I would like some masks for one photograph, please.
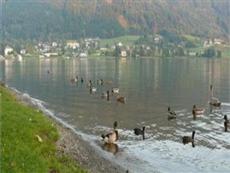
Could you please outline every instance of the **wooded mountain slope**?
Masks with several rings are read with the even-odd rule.
[[[2,6],[5,32],[8,38],[21,39],[63,39],[72,39],[82,37],[113,37],[128,34],[138,34],[155,33],[164,30],[181,34],[187,34],[196,35],[204,37],[228,37],[230,29],[230,0],[7,0]]]

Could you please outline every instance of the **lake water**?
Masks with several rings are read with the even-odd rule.
[[[121,60],[113,58],[64,59],[59,58],[49,59],[42,59],[28,58],[20,62],[9,60],[1,63],[0,79],[4,79],[9,86],[15,88],[21,92],[27,93],[32,97],[43,101],[46,108],[52,110],[54,115],[71,125],[78,131],[85,135],[100,152],[110,159],[135,172],[171,172],[173,168],[177,172],[230,172],[230,132],[224,133],[223,117],[226,113],[230,119],[230,59],[179,58],[145,58]],[[111,130],[114,121],[118,121],[118,127],[120,138],[117,144],[119,148],[118,153],[114,155],[106,152],[100,148],[100,135]],[[101,93],[111,89],[117,86],[120,90],[120,95],[126,97],[126,104],[116,103],[116,95],[111,95],[109,101],[101,98]],[[221,109],[214,109],[211,111],[208,103],[210,94],[209,87],[212,83],[214,86],[214,95],[221,100],[222,104]],[[196,147],[192,148],[191,144],[183,146],[181,137],[185,135],[190,135],[194,129],[196,131],[195,140]],[[193,120],[191,111],[194,104],[199,107],[203,107],[207,110],[204,115]],[[134,136],[132,129],[136,127],[141,127],[146,125],[146,140],[143,142],[140,136]],[[170,106],[177,114],[177,120],[168,121],[167,116],[167,107]],[[84,78],[84,83],[71,83],[69,80],[77,75]],[[90,94],[87,84],[88,80],[92,80],[93,86],[97,88],[97,92]],[[96,81],[100,79],[104,79],[104,85],[99,85]]]

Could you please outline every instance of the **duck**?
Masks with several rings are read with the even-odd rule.
[[[99,80],[99,85],[103,85],[104,84],[104,80],[102,79]]]
[[[145,125],[142,129],[138,128],[137,128],[132,129],[134,130],[134,134],[138,136],[141,135],[142,135],[143,140],[145,140]]]
[[[117,102],[123,103],[123,105],[126,101],[126,98],[122,96],[117,96]]]
[[[118,95],[119,91],[119,88],[112,88],[112,93],[117,93]]]
[[[83,84],[84,80],[81,76],[81,84],[82,82]]]
[[[204,114],[205,110],[204,108],[197,108],[196,105],[193,105],[192,113],[193,115],[193,117],[195,120],[197,115],[201,115]]]
[[[98,88],[90,86],[90,93],[94,93],[98,90],[96,89]]]
[[[101,98],[107,98],[108,101],[109,99],[109,90],[107,90],[107,91],[102,93]]]
[[[76,76],[76,77],[71,79],[71,81],[70,79],[71,83],[76,83],[78,80],[78,76]]]
[[[213,85],[210,85],[210,91],[211,95],[210,93],[210,99],[209,104],[215,107],[220,107],[221,105],[221,103],[219,99],[213,96]]]
[[[115,121],[113,125],[113,131],[105,135],[106,134],[103,134],[101,135],[102,139],[105,143],[110,143],[108,144],[114,143],[118,140],[119,136],[118,138],[118,131],[116,130],[117,126],[117,121]]]
[[[92,87],[92,81],[90,79],[87,85],[88,87]]]
[[[171,111],[171,109],[172,108],[168,107],[168,114],[169,112],[168,116],[168,120],[176,119],[176,115],[175,111]]]
[[[192,147],[195,147],[194,141],[195,131],[193,131],[192,134],[191,138],[190,136],[184,136],[182,137],[182,141],[184,145],[190,143],[192,143]]]
[[[224,124],[225,132],[229,131],[228,130],[229,127],[230,129],[230,121],[228,119],[227,115],[224,115],[224,121],[225,119]]]
[[[92,92],[96,93],[95,92],[97,91],[97,88],[96,87],[92,87]]]

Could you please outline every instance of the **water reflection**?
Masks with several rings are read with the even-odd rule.
[[[116,154],[119,152],[119,148],[117,144],[113,143],[106,143],[102,145],[102,149],[111,153],[115,155]]]
[[[66,118],[59,115],[59,117],[64,119],[84,132],[89,133],[92,127],[102,126],[109,127],[111,122],[119,120],[121,129],[132,129],[136,126],[148,126],[150,133],[156,134],[157,138],[173,138],[180,135],[178,131],[190,132],[196,125],[192,118],[192,106],[195,104],[209,109],[209,87],[212,83],[215,87],[215,94],[224,104],[222,108],[212,112],[222,112],[226,113],[230,112],[227,105],[230,101],[230,81],[229,77],[230,71],[230,61],[227,59],[206,59],[194,58],[190,59],[184,58],[145,58],[121,60],[112,58],[67,59],[38,59],[32,58],[23,60],[21,64],[7,59],[1,67],[0,79],[5,75],[7,84],[31,95],[48,103],[48,107],[58,112],[64,112],[72,116]],[[127,98],[126,104],[117,104],[116,95],[110,95],[109,99],[101,99],[102,93],[110,92],[112,88],[119,88],[119,94]],[[209,110],[205,116],[196,120],[209,124],[210,120],[216,123],[221,123],[222,119],[217,117],[209,117]],[[176,111],[178,116],[176,120],[168,122],[167,115],[167,109],[169,105]],[[69,80],[77,75],[83,78],[84,82],[72,85]],[[86,88],[86,84],[89,80],[92,80],[93,86],[98,90],[93,94],[89,94],[91,88]],[[97,81],[101,79],[104,81],[104,85],[97,85]],[[212,127],[209,130],[200,128],[201,131],[211,131]],[[46,73],[49,69],[50,73]]]

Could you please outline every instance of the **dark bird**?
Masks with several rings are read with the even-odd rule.
[[[121,96],[118,96],[117,98],[117,102],[124,103],[126,102],[126,98]]]
[[[168,107],[168,120],[176,119],[176,115],[175,111],[171,111],[171,109],[172,108]]]
[[[142,129],[138,128],[135,128],[134,130],[134,134],[138,136],[141,135],[142,135],[143,140],[145,140],[145,125]]]
[[[192,147],[195,147],[194,141],[195,131],[193,131],[192,134],[191,138],[190,136],[184,136],[182,137],[182,141],[184,145],[190,143],[191,142],[192,143]]]
[[[83,84],[84,80],[81,76],[81,84],[82,82]]]
[[[230,123],[228,119],[227,115],[224,115],[224,121],[225,119],[224,124],[225,132],[229,131],[228,130],[229,127],[230,129]]]

